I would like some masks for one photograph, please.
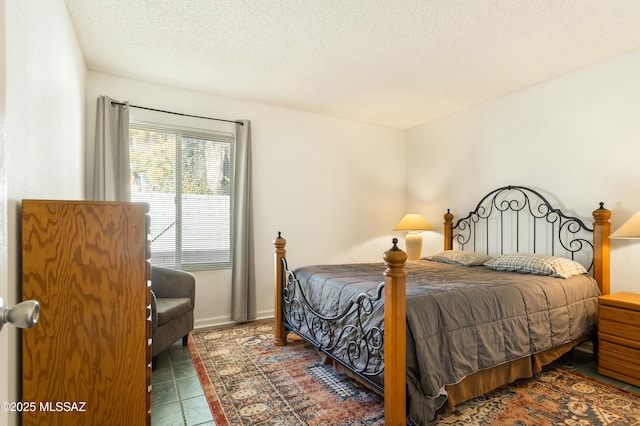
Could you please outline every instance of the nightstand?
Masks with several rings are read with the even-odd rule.
[[[640,387],[640,294],[628,293],[617,293],[599,297],[598,330],[598,373],[607,376],[635,385]]]

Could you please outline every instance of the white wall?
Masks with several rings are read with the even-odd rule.
[[[425,212],[432,223],[442,230],[442,215],[448,207],[457,215],[467,214],[484,194],[495,188],[508,184],[530,186],[541,190],[569,212],[589,219],[601,200],[613,213],[611,229],[615,229],[640,209],[638,186],[640,179],[640,51],[635,51],[492,101],[479,106],[409,130],[407,134],[407,208]],[[611,291],[640,291],[637,260],[640,255],[640,244],[614,239],[611,243]],[[441,249],[440,236],[428,235],[425,251]]]
[[[3,55],[6,67],[5,162],[8,208],[7,224],[8,278],[5,286],[4,280],[0,281],[0,295],[11,306],[20,300],[20,202],[25,198],[78,199],[82,198],[83,156],[83,142],[85,130],[84,99],[86,69],[64,0],[6,0],[4,5],[6,29],[6,49]],[[18,401],[19,368],[18,333],[13,326],[5,326],[2,331],[10,346],[0,345],[0,395],[6,396],[5,401]],[[0,413],[0,424],[16,424],[18,418],[13,414]],[[44,308],[40,315],[46,315]]]
[[[288,241],[288,253],[291,264],[298,265],[314,262],[381,261],[383,252],[391,246],[392,228],[404,213],[404,197],[405,133],[400,130],[327,117],[321,115],[221,97],[97,73],[89,72],[87,82],[87,139],[93,139],[96,97],[105,95],[137,105],[190,114],[228,119],[248,119],[252,121],[253,177],[256,263],[258,296],[257,308],[260,316],[271,316],[273,312],[273,239],[280,230]],[[195,272],[197,280],[195,317],[197,327],[230,321],[230,271]],[[141,119],[149,119],[149,114],[132,107],[131,114]],[[190,124],[197,127],[213,125],[205,120],[192,119]],[[175,116],[164,115],[166,120],[183,120]]]

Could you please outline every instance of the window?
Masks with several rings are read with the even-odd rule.
[[[150,232],[151,264],[191,270],[230,268],[231,264],[230,236],[231,214],[231,194],[234,160],[235,134],[163,126],[144,123],[130,123],[131,201],[149,203],[151,217]]]

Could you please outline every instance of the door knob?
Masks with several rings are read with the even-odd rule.
[[[40,311],[40,306],[38,301],[34,300],[23,301],[12,308],[6,308],[4,305],[4,300],[0,297],[0,330],[2,330],[3,325],[8,322],[19,328],[31,328],[37,323]]]

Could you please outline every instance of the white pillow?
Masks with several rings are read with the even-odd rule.
[[[471,251],[453,250],[448,250],[425,257],[428,260],[437,262],[467,266],[479,266],[492,259],[492,257],[484,254]]]
[[[541,275],[547,275],[560,278],[568,278],[575,275],[586,274],[586,269],[579,263],[569,259],[558,257],[541,255],[529,253],[514,253],[505,255],[499,256],[484,263],[485,266],[492,269],[502,271],[511,271]]]

